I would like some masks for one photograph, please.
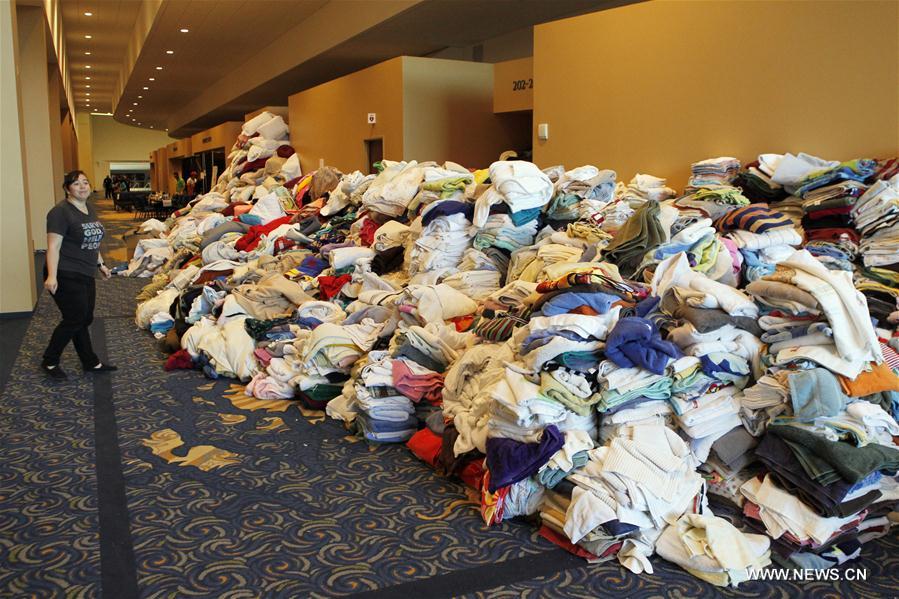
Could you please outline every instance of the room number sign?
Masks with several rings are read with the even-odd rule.
[[[513,91],[521,91],[533,88],[533,78],[513,80]]]

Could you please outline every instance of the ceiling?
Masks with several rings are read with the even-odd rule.
[[[400,55],[423,56],[451,47],[468,46],[543,22],[623,4],[629,0],[367,0],[396,7],[392,15],[349,37],[339,35],[351,30],[353,3],[339,0],[61,0],[62,13],[73,92],[77,109],[113,113],[117,121],[142,127],[168,130],[173,137],[182,137],[228,120],[243,120],[244,114],[264,105],[285,105],[290,94]],[[131,68],[125,62],[145,2],[156,2],[159,7]],[[319,27],[322,15],[340,14],[341,9],[345,14],[327,23],[334,33],[334,43],[311,47],[310,22]],[[254,81],[254,66],[271,67],[276,62],[279,72]],[[215,95],[206,90],[223,88],[226,81],[228,93]]]
[[[60,4],[62,15],[69,70],[76,110],[88,110],[98,112],[111,112],[113,93],[121,77],[122,60],[130,40],[140,8],[140,1],[114,0],[63,0]],[[92,16],[85,16],[88,11]],[[85,39],[88,34],[92,39]]]
[[[252,59],[265,40],[279,37],[324,5],[328,0],[217,0],[196,2],[166,1],[160,10],[125,86],[115,115],[117,119],[141,124],[145,127],[166,128],[169,112],[224,76],[236,66]],[[188,33],[181,33],[182,28],[188,28]]]

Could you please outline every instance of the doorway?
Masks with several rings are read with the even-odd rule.
[[[378,170],[374,165],[381,162],[384,158],[383,151],[383,138],[376,138],[364,140],[366,156],[366,161],[368,168],[368,174],[379,174]]]

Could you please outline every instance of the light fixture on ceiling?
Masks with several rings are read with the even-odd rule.
[[[85,69],[90,69],[92,68],[91,65],[85,65]]]
[[[161,66],[155,66],[156,70],[163,70],[163,67]]]
[[[143,86],[143,90],[149,90],[149,87],[147,86]]]
[[[92,35],[85,35],[84,38],[90,40],[88,39],[92,39]]]
[[[91,54],[91,52],[89,51],[87,51],[85,52],[84,53],[85,56],[90,56]]]
[[[134,101],[133,106],[137,106],[138,104],[139,103],[135,102]]]
[[[91,89],[91,85],[87,84],[89,85],[84,86],[89,89],[90,87]]]
[[[171,55],[175,54],[174,53],[174,51],[172,50],[166,50],[166,54]]]
[[[91,77],[90,76],[86,76],[85,79],[86,80],[91,80]]]
[[[93,16],[93,13],[88,11],[83,13],[84,15],[85,16],[89,16],[87,17]]]
[[[90,92],[86,92],[85,94],[86,96],[90,96],[91,95]]]
[[[147,79],[152,82],[153,81],[155,81],[155,78],[154,77],[151,77]]]
[[[141,99],[144,97],[141,95],[136,96],[139,98],[137,99]]]
[[[189,31],[189,29],[185,28],[181,28],[180,31],[182,33],[188,33]]]

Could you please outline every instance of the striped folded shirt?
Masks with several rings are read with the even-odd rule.
[[[752,204],[737,208],[718,218],[714,224],[719,231],[744,230],[756,233],[762,233],[774,229],[794,226],[791,219],[781,212],[770,209],[766,204]]]

